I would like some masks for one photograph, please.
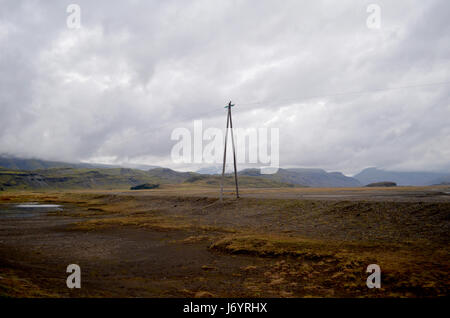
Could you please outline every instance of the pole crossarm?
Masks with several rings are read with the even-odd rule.
[[[229,104],[224,107],[224,108],[228,108],[229,109],[234,106],[236,105],[234,104],[232,104],[230,100]]]

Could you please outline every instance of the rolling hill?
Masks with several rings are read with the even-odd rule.
[[[148,171],[126,168],[57,168],[41,169],[29,171],[25,170],[16,170],[0,168],[0,190],[31,190],[48,189],[52,190],[65,189],[128,189],[135,186],[143,184],[180,184],[185,183],[189,185],[206,186],[216,186],[220,185],[220,176],[202,175],[191,172],[179,172],[165,168],[156,168]],[[239,184],[244,187],[291,187],[294,185],[272,180],[268,180],[256,177],[245,176],[239,179]],[[225,186],[234,185],[234,180],[232,175],[227,175],[225,179]]]
[[[7,189],[79,189],[84,188],[101,189],[123,189],[146,183],[157,184],[182,184],[204,186],[220,186],[220,174],[217,167],[199,170],[205,173],[193,172],[181,172],[149,165],[135,165],[131,168],[118,167],[110,165],[79,163],[72,163],[34,159],[28,159],[0,156],[0,188]],[[450,173],[426,172],[406,172],[390,171],[374,168],[365,169],[353,177],[348,177],[339,172],[327,172],[322,169],[291,168],[287,169],[280,168],[276,174],[261,174],[259,169],[247,169],[239,171],[239,184],[244,187],[291,187],[295,186],[320,187],[359,187],[364,185],[382,182],[394,182],[400,186],[410,185],[421,186],[444,184],[450,184]],[[234,183],[231,173],[226,173],[225,185],[233,185]]]
[[[146,165],[136,165],[131,168],[118,167],[109,165],[81,163],[71,163],[0,156],[0,189],[6,190],[12,189],[125,189],[146,183],[153,184],[179,184],[184,183],[188,185],[207,186],[220,186],[220,174],[216,174],[217,171],[207,171],[210,173],[180,172],[169,169]],[[357,187],[361,186],[360,182],[339,172],[327,172],[321,169],[281,169],[274,175],[261,174],[259,169],[246,169],[239,172],[239,185],[245,187],[295,187],[299,186],[320,187]],[[232,174],[228,173],[225,179],[225,185],[230,186],[234,184]],[[147,168],[147,170],[138,170]]]
[[[136,185],[149,182],[157,182],[160,180],[148,175],[145,171],[123,168],[97,168],[93,169],[85,168],[76,169],[72,168],[51,168],[47,169],[40,169],[31,171],[4,169],[0,169],[0,185],[4,190],[13,189],[67,189],[102,188],[107,189],[126,188]]]

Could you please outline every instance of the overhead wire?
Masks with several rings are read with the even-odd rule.
[[[313,99],[334,97],[354,95],[363,95],[386,91],[408,89],[435,86],[446,85],[450,84],[450,81],[444,81],[442,82],[426,83],[401,86],[380,88],[367,90],[347,92],[340,92],[316,95],[294,97],[285,99],[274,100],[242,102],[235,102],[237,106],[248,106],[265,104],[270,105],[280,105],[292,102],[299,102]],[[177,122],[195,120],[216,113],[223,113],[223,106],[215,108],[215,109],[203,113],[197,114],[193,117],[180,120]],[[166,124],[150,127],[136,133],[136,137],[140,135],[161,130],[169,126],[173,126],[174,122],[167,122]],[[120,144],[127,142],[124,139]],[[242,111],[242,108],[238,109]],[[244,109],[245,111],[250,109]]]

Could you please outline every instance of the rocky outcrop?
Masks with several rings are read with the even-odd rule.
[[[381,182],[371,183],[365,186],[368,187],[394,187],[398,185],[394,182],[384,181],[385,182]]]

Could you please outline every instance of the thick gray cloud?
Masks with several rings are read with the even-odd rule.
[[[175,142],[170,140],[171,131],[177,127],[192,128],[193,120],[203,119],[205,127],[224,127],[225,121],[224,104],[230,99],[235,100],[234,122],[237,127],[280,127],[280,165],[316,167],[353,173],[368,166],[405,170],[450,170],[450,99],[450,25],[446,14],[450,8],[448,1],[377,1],[381,8],[381,29],[368,29],[366,6],[376,1],[206,1],[77,1],[81,8],[81,29],[69,29],[66,24],[68,5],[75,1],[14,1],[2,0],[0,7],[0,153],[69,161],[138,162],[193,170],[199,166],[176,165],[171,161],[170,152]]]

